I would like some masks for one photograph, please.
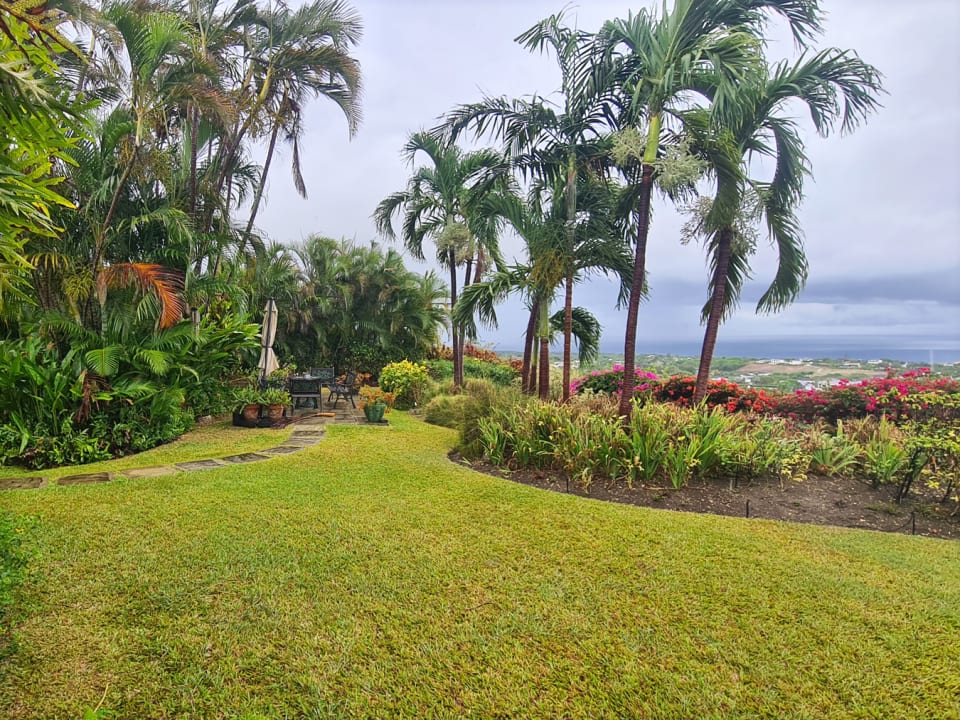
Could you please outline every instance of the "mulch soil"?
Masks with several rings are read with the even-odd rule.
[[[560,473],[536,470],[502,468],[483,461],[467,461],[458,452],[450,453],[451,460],[468,465],[478,471],[545,490],[568,493],[584,497],[659,509],[847,527],[960,540],[960,514],[956,502],[941,503],[942,493],[926,488],[913,489],[900,505],[895,502],[895,487],[874,488],[863,481],[810,475],[805,480],[780,483],[777,479],[755,479],[732,488],[729,482],[695,480],[683,488],[675,489],[669,485],[635,483],[631,488],[622,482],[606,483],[597,480],[586,488]]]

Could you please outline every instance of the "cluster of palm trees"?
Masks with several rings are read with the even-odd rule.
[[[362,34],[358,15],[341,0],[312,0],[294,9],[276,0],[107,0],[97,7],[67,0],[55,7],[42,0],[0,0],[0,341],[0,374],[7,403],[0,408],[0,456],[23,459],[25,451],[45,463],[91,459],[89,454],[142,449],[175,436],[187,426],[186,416],[228,411],[235,400],[232,380],[242,381],[256,358],[260,311],[272,297],[283,311],[277,340],[285,363],[376,371],[387,362],[424,355],[437,343],[446,290],[435,274],[411,274],[396,250],[313,237],[294,248],[269,243],[254,228],[278,142],[290,144],[295,185],[306,196],[300,161],[304,109],[313,98],[331,100],[342,110],[351,137],[360,123],[360,67],[351,52]],[[251,158],[258,144],[267,148],[261,164]]]
[[[571,340],[579,322],[581,351],[591,348],[589,314],[572,306],[573,285],[592,270],[619,276],[626,313],[622,415],[630,417],[639,304],[646,291],[646,261],[654,188],[681,204],[700,194],[688,233],[702,239],[710,259],[709,298],[702,314],[706,324],[696,396],[703,397],[720,322],[735,308],[756,245],[751,227],[763,223],[779,256],[777,271],[758,305],[758,311],[776,311],[796,299],[808,275],[797,211],[810,168],[796,121],[789,114],[797,106],[805,107],[818,134],[853,130],[879,106],[880,73],[851,51],[810,47],[823,28],[819,0],[675,0],[673,4],[608,21],[595,34],[571,29],[558,14],[542,21],[516,38],[527,49],[554,53],[562,78],[556,104],[541,98],[490,98],[452,110],[437,129],[414,135],[408,148],[411,158],[422,149],[432,164],[417,169],[405,190],[382,201],[375,214],[379,229],[392,238],[391,217],[402,213],[402,241],[420,258],[425,236],[435,239],[439,258],[450,272],[455,357],[463,335],[476,332],[474,318],[495,323],[494,305],[512,291],[523,294],[530,312],[524,359],[524,388],[546,395],[549,372],[546,355],[552,329],[548,310],[556,292],[563,288],[564,397],[569,393]],[[772,19],[787,23],[800,53],[798,61],[771,63],[765,55],[767,25]],[[526,243],[527,261],[506,266],[492,239],[507,223]],[[455,143],[464,133],[496,140],[497,153],[460,153]],[[776,170],[770,178],[757,177],[755,158],[770,157]],[[459,298],[456,291],[456,267],[467,267]],[[470,274],[469,266],[485,268],[484,260],[492,260],[496,271]]]
[[[274,244],[268,248],[261,261],[249,264],[242,282],[253,295],[252,301],[260,308],[272,297],[282,309],[276,342],[284,361],[301,367],[330,366],[340,369],[353,368],[366,372],[377,372],[384,364],[410,358],[423,359],[438,342],[438,333],[445,319],[442,304],[447,289],[435,273],[417,274],[407,269],[398,251],[374,243],[364,246],[316,235],[293,247]]]
[[[3,96],[16,110],[26,106],[59,127],[61,148],[48,141],[44,177],[63,178],[45,205],[50,232],[36,226],[18,236],[16,277],[27,280],[19,297],[9,293],[3,319],[9,329],[58,314],[99,333],[121,317],[129,319],[132,299],[146,330],[168,327],[197,309],[225,303],[242,312],[253,303],[239,282],[254,265],[269,261],[266,244],[254,227],[278,141],[292,145],[292,170],[299,192],[306,194],[299,163],[304,107],[315,97],[333,101],[345,114],[347,135],[353,136],[360,121],[361,68],[350,52],[361,38],[361,21],[353,9],[339,0],[313,0],[293,10],[284,3],[259,0],[108,0],[98,7],[70,2],[53,11],[37,0],[2,4],[0,13],[10,31],[0,36],[5,59],[27,52],[24,69],[44,95],[18,99],[5,90]],[[257,143],[267,144],[266,159],[259,165],[250,157]],[[5,143],[20,145],[31,135],[22,132]]]

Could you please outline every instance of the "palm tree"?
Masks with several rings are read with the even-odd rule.
[[[34,237],[26,248],[34,268],[33,283],[40,308],[66,311],[77,323],[102,331],[108,321],[108,294],[123,287],[134,287],[160,301],[158,327],[169,327],[181,319],[184,308],[181,296],[183,271],[169,267],[170,263],[182,267],[185,250],[191,243],[192,230],[185,214],[154,194],[155,178],[144,167],[137,175],[130,174],[127,153],[131,151],[131,138],[135,125],[128,110],[120,107],[90,129],[91,140],[81,140],[67,152],[65,188],[72,205],[52,213],[61,230],[55,237]]]
[[[501,182],[508,167],[497,153],[487,150],[464,152],[453,143],[424,132],[412,134],[404,149],[404,154],[411,164],[420,152],[427,156],[432,165],[416,168],[405,190],[394,193],[380,202],[373,215],[378,231],[390,239],[397,238],[391,222],[394,215],[403,212],[401,238],[408,251],[419,260],[424,259],[423,241],[430,236],[436,244],[438,262],[449,270],[450,310],[458,303],[456,267],[473,259],[477,244],[484,245],[488,255],[498,257],[495,228],[489,214],[480,211],[481,200],[492,193]],[[461,332],[457,322],[451,322],[451,339],[453,351],[454,383],[459,387],[463,382],[463,366]]]
[[[529,261],[494,274],[488,282],[473,285],[465,290],[455,313],[470,334],[476,334],[476,328],[469,316],[474,309],[480,312],[482,321],[489,326],[497,323],[493,306],[513,292],[524,295],[530,314],[524,349],[523,390],[528,391],[537,386],[542,399],[549,396],[549,345],[553,326],[549,308],[559,286],[578,281],[593,272],[613,273],[621,277],[621,296],[625,297],[629,278],[630,258],[619,238],[612,218],[615,196],[608,184],[582,179],[578,183],[579,210],[572,223],[567,220],[566,187],[561,179],[552,190],[536,184],[525,201],[515,194],[505,193],[488,198],[484,204],[485,212],[503,217],[526,243]],[[587,311],[574,307],[569,314],[566,307],[559,313],[563,333],[569,327],[572,335],[578,336],[582,359],[587,357],[600,338],[590,335],[598,326]],[[539,357],[539,379],[534,381],[534,358]],[[569,248],[571,227],[573,231],[573,252]],[[538,348],[534,344],[534,335],[539,339]]]
[[[31,265],[27,258],[26,244],[30,237],[56,238],[58,228],[49,215],[56,206],[72,206],[55,187],[63,178],[50,176],[50,164],[67,158],[79,125],[72,110],[61,101],[53,79],[57,69],[51,49],[37,38],[56,42],[61,36],[49,17],[38,18],[29,14],[30,4],[0,2],[0,141],[0,217],[0,309],[11,295],[23,300]]]
[[[362,35],[361,21],[354,10],[339,0],[316,0],[292,12],[284,5],[267,16],[269,32],[263,35],[262,54],[270,58],[262,79],[260,92],[264,99],[261,111],[268,117],[267,126],[271,128],[267,153],[253,200],[245,233],[251,232],[261,201],[277,140],[281,130],[292,147],[292,170],[296,189],[303,198],[307,195],[300,164],[300,143],[303,133],[303,112],[307,100],[312,97],[326,97],[339,106],[348,122],[349,137],[354,137],[361,119],[360,99],[361,79],[359,62],[348,54],[349,49],[358,43]]]
[[[717,178],[717,190],[711,209],[699,225],[711,251],[711,297],[704,309],[706,325],[693,402],[699,402],[705,397],[713,353],[720,323],[736,305],[742,281],[746,278],[751,242],[742,242],[743,232],[738,230],[737,215],[750,214],[751,205],[764,217],[772,240],[778,250],[779,266],[775,278],[758,302],[757,311],[777,311],[793,301],[802,288],[808,272],[799,227],[794,211],[802,196],[803,178],[811,172],[795,123],[781,114],[786,104],[795,99],[807,105],[817,133],[826,137],[839,120],[843,132],[851,132],[878,106],[877,96],[881,91],[879,72],[850,52],[830,49],[791,64],[783,61],[770,71],[765,68],[741,85],[737,108],[714,129],[715,141],[707,143]],[[776,170],[770,184],[754,180],[747,175],[754,154],[774,158]]]
[[[579,208],[577,199],[578,177],[602,164],[606,155],[605,130],[605,107],[596,97],[584,92],[581,81],[589,62],[585,55],[587,35],[565,27],[561,13],[546,18],[517,37],[516,41],[531,51],[553,49],[561,74],[562,107],[559,113],[544,99],[536,96],[528,99],[485,98],[482,102],[460,106],[453,110],[438,130],[455,139],[466,130],[472,130],[477,137],[487,133],[499,139],[521,172],[544,183],[563,182],[565,209],[567,219],[565,256],[576,256],[575,221]],[[569,397],[573,303],[574,266],[568,262],[565,272],[563,347],[563,400]]]
[[[405,268],[399,253],[393,249],[382,250],[375,242],[366,247],[313,235],[296,252],[302,264],[301,281],[293,296],[287,324],[279,341],[313,362],[322,359],[341,369],[349,367],[375,371],[387,361],[423,357],[434,344],[445,315],[437,302],[446,295],[446,289],[433,272],[420,277]]]
[[[636,204],[632,211],[636,216],[634,267],[626,319],[624,358],[624,384],[619,412],[627,420],[632,411],[636,342],[636,329],[640,298],[644,291],[646,255],[650,221],[650,202],[665,123],[680,120],[692,94],[709,100],[712,114],[724,115],[735,100],[741,80],[763,64],[761,35],[767,12],[778,13],[788,20],[795,39],[800,43],[819,30],[819,10],[817,0],[678,0],[659,16],[645,10],[605,24],[596,38],[597,56],[604,60],[595,64],[587,83],[601,93],[616,92],[616,100],[606,100],[618,113],[617,124],[622,128],[639,126],[645,138],[632,159],[635,168]]]

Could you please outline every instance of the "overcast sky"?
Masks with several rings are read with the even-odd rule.
[[[853,135],[818,138],[797,108],[814,174],[800,212],[810,266],[810,280],[798,303],[776,316],[755,316],[752,305],[773,274],[775,255],[764,241],[753,261],[755,282],[746,289],[742,309],[721,328],[721,354],[724,341],[779,341],[829,337],[837,344],[933,348],[960,352],[960,50],[960,2],[954,0],[822,0],[829,17],[819,46],[853,49],[884,74],[884,107]],[[354,140],[348,141],[345,120],[330,103],[314,101],[308,114],[302,166],[310,199],[302,201],[293,190],[287,148],[272,167],[267,203],[258,217],[258,226],[274,240],[292,245],[313,232],[364,243],[378,238],[370,216],[381,198],[404,187],[411,171],[399,153],[410,132],[431,127],[453,106],[478,100],[484,95],[516,97],[554,93],[560,81],[553,57],[527,53],[512,38],[564,6],[562,2],[491,0],[353,0],[365,26],[364,39],[356,50],[364,76],[363,123]],[[699,310],[706,298],[707,272],[702,248],[679,244],[680,216],[662,201],[655,209],[647,264],[652,296],[641,308],[637,349],[700,341]],[[625,313],[615,310],[612,284],[599,277],[576,287],[575,303],[589,307],[604,323],[604,350],[621,352]],[[568,9],[567,23],[588,31],[647,4],[586,0]],[[499,329],[483,331],[482,341],[506,350],[521,347],[524,322],[518,305],[503,309]],[[793,48],[783,27],[773,24],[772,57],[792,56]],[[505,249],[508,256],[523,254],[511,240]]]

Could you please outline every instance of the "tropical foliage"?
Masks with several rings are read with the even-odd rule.
[[[438,332],[444,318],[441,303],[447,291],[434,272],[418,275],[407,270],[399,253],[392,248],[384,249],[374,242],[364,247],[315,235],[291,251],[277,250],[278,265],[283,271],[268,291],[275,297],[284,297],[277,343],[282,355],[302,367],[334,367],[342,373],[352,369],[375,375],[387,364],[405,359],[421,360],[438,343]]]
[[[38,467],[88,461],[139,450],[177,437],[198,416],[229,411],[236,403],[235,385],[249,385],[257,355],[262,308],[273,297],[282,316],[276,347],[287,362],[378,372],[387,361],[424,357],[435,344],[443,310],[436,305],[447,291],[434,274],[419,276],[406,271],[399,253],[314,236],[295,249],[269,242],[254,227],[278,141],[290,144],[295,185],[306,196],[300,164],[304,112],[312,99],[332,101],[346,117],[346,140],[360,125],[361,68],[352,53],[363,32],[358,14],[341,0],[315,0],[297,8],[248,0],[239,3],[111,0],[73,16],[28,0],[0,4],[0,162],[0,433],[0,460]],[[76,44],[69,43],[57,28],[66,19],[78,26]],[[262,166],[250,161],[254,143],[268,144]]]
[[[487,405],[483,413],[464,420],[462,406],[437,397],[428,406],[428,420],[460,428],[463,452],[509,467],[551,470],[587,486],[592,482],[662,482],[678,488],[693,480],[712,481],[728,479],[732,484],[753,478],[803,479],[809,474],[862,479],[876,486],[891,485],[899,502],[922,480],[928,490],[940,491],[942,501],[956,500],[957,472],[960,463],[960,392],[955,381],[919,372],[792,394],[770,394],[722,380],[709,382],[705,400],[694,402],[695,377],[658,378],[654,373],[636,370],[630,422],[624,425],[618,404],[626,386],[621,365],[609,372],[595,372],[573,382],[574,398],[568,403],[546,403],[503,395]]]
[[[563,399],[568,397],[572,368],[571,348],[580,315],[581,349],[589,352],[593,313],[573,307],[574,283],[593,271],[621,277],[620,305],[625,306],[624,361],[627,383],[633,383],[639,303],[648,291],[646,266],[651,200],[655,188],[693,214],[682,240],[703,239],[711,270],[710,297],[702,313],[706,328],[694,396],[704,398],[720,321],[735,309],[760,235],[754,227],[762,221],[779,258],[776,274],[756,308],[764,313],[780,310],[794,300],[806,282],[807,268],[797,210],[810,169],[799,127],[787,113],[789,103],[804,103],[818,135],[852,131],[877,109],[882,88],[878,71],[849,50],[814,48],[823,20],[818,0],[679,0],[607,22],[595,33],[566,27],[562,13],[543,19],[515,38],[527,50],[552,53],[559,69],[558,91],[548,98],[537,95],[525,98],[492,97],[453,108],[434,131],[415,134],[405,149],[409,156],[426,151],[434,166],[416,169],[406,191],[385,198],[375,213],[381,232],[393,238],[390,216],[404,209],[403,241],[420,258],[422,238],[432,234],[440,243],[440,260],[452,272],[458,261],[469,266],[459,297],[451,274],[454,381],[461,384],[460,335],[477,336],[477,323],[496,324],[495,306],[512,294],[520,296],[530,313],[524,340],[523,390],[549,396],[547,354],[553,333],[552,307],[562,292]],[[478,243],[477,226],[493,232],[492,218],[506,224],[524,240],[526,257],[470,276],[471,249],[458,256],[449,243],[455,229],[468,249]],[[512,167],[514,179],[490,193],[490,183],[476,175],[471,185],[459,159],[478,156],[454,145],[465,134],[495,140]],[[786,23],[801,54],[797,60],[769,61],[765,53],[770,20]],[[771,157],[775,169],[769,177],[757,176],[753,159]],[[630,391],[621,396],[621,416],[630,418]]]

